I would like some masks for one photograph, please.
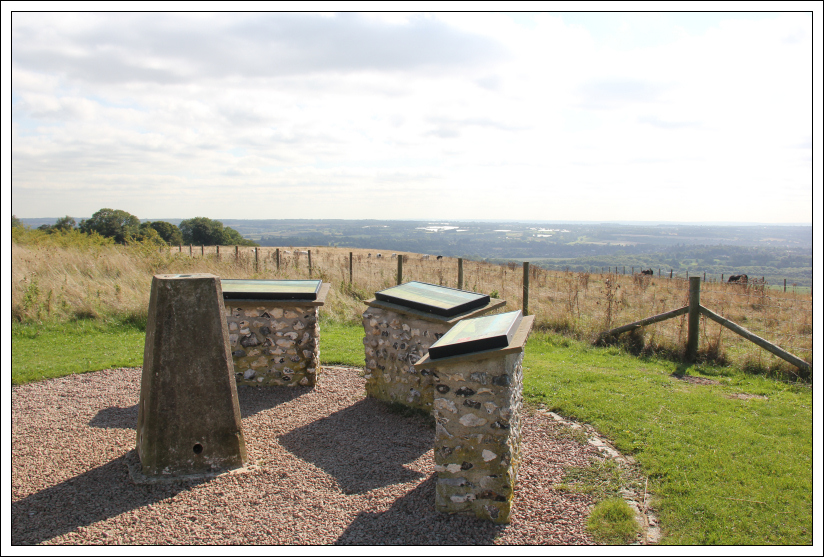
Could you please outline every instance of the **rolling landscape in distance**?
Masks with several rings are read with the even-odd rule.
[[[529,261],[531,265],[553,270],[594,271],[609,267],[618,268],[627,273],[647,269],[680,275],[703,275],[719,281],[721,275],[742,274],[764,279],[769,285],[812,287],[813,225],[654,223],[624,222],[608,223],[561,221],[478,220],[466,221],[303,219],[219,219],[223,224],[262,246],[292,246],[345,247],[439,255],[496,263]],[[55,224],[57,218],[20,218],[22,223],[33,228]],[[162,220],[176,225],[183,219],[140,219],[144,221]]]

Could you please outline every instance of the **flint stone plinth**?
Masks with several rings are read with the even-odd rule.
[[[414,364],[429,351],[429,347],[461,320],[488,314],[503,307],[506,301],[492,298],[485,306],[451,317],[445,317],[375,299],[365,301],[368,306],[362,317],[365,334],[364,339],[366,391],[368,396],[387,402],[400,403],[412,408],[431,412],[433,403],[432,371],[428,368],[416,369]]]
[[[427,355],[415,365],[432,369],[435,395],[433,409],[436,426],[434,446],[435,468],[437,474],[435,509],[442,512],[469,514],[498,523],[509,523],[517,474],[521,460],[520,446],[523,399],[523,350],[535,316],[524,317],[511,343],[505,348],[434,360]]]
[[[209,274],[157,275],[153,277],[147,324],[137,428],[137,447],[142,474],[148,477],[174,477],[207,474],[244,467],[247,460],[220,281],[219,277]]]
[[[331,287],[330,283],[323,283],[315,300],[277,300],[237,298],[224,301],[227,326],[234,367],[236,384],[255,386],[315,386],[321,370],[319,356],[320,328],[318,318],[319,307],[323,305]]]

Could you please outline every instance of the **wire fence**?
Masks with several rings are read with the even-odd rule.
[[[685,306],[689,300],[689,282],[687,276],[625,274],[625,269],[616,267],[607,272],[576,272],[548,270],[533,266],[529,270],[529,313],[536,315],[536,326],[590,339],[609,329]],[[332,247],[294,248],[219,246],[178,246],[170,249],[194,257],[234,258],[239,276],[225,278],[240,278],[254,274],[260,278],[320,278],[340,287],[348,285],[371,294],[397,284],[397,257],[403,257],[403,282],[420,281],[455,288],[459,280],[459,259],[429,255]],[[812,294],[794,289],[775,289],[761,279],[750,280],[747,284],[728,283],[706,276],[701,288],[700,304],[812,364]],[[784,361],[701,315],[698,353],[747,368],[775,369],[787,367]],[[519,263],[495,264],[482,261],[460,260],[464,289],[507,300],[507,309],[523,308],[523,269]],[[687,315],[645,326],[642,339],[647,348],[682,349],[687,341]]]

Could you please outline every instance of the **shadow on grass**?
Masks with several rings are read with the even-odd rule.
[[[424,476],[420,473],[405,467],[404,464],[415,460],[432,448],[434,432],[426,427],[420,418],[405,418],[391,414],[383,403],[368,397],[352,405],[290,432],[278,438],[281,445],[298,457],[314,464],[335,478],[343,492],[349,494],[362,493],[388,485],[407,482]]]
[[[374,544],[376,539],[381,539],[385,545],[491,545],[497,536],[509,526],[478,519],[471,515],[442,513],[434,510],[436,475],[433,474],[411,491],[396,500],[389,509],[383,512],[361,512],[336,541],[336,545],[353,545]]]
[[[128,453],[101,466],[30,495],[11,504],[11,521],[12,545],[25,545],[41,543],[84,527],[119,515],[126,512],[172,497],[178,493],[208,481],[207,479],[181,481],[177,483],[150,485],[136,485],[130,479],[126,463]]]

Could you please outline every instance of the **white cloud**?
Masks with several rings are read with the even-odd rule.
[[[165,14],[15,14],[12,28],[13,212],[19,216],[89,216],[101,206],[101,192],[107,192],[108,205],[147,218],[206,216],[217,218],[285,218],[287,209],[306,218],[472,218],[729,220],[808,221],[811,202],[811,23],[800,13],[738,21],[734,14],[701,27],[688,18],[601,14],[597,20],[563,14],[534,14],[525,24],[504,14]],[[693,206],[683,199],[686,190],[704,201]],[[779,188],[791,192],[785,196],[769,196]]]

